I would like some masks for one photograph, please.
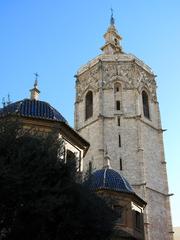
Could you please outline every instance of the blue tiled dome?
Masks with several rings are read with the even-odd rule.
[[[14,114],[20,116],[36,118],[44,119],[49,120],[63,121],[63,122],[67,123],[66,119],[54,108],[49,104],[43,101],[27,99],[23,99],[25,100],[18,101],[10,104],[1,109],[0,110],[0,117],[1,117]]]
[[[130,185],[124,177],[117,172],[112,169],[106,168],[104,169],[98,170],[94,172],[86,182],[85,185],[89,187],[90,189],[94,191],[98,190],[103,189],[111,190],[121,192],[134,193],[134,192]]]

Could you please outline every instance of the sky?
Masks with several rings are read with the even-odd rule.
[[[103,35],[106,31],[109,24],[110,16],[110,7],[114,9],[115,24],[118,31],[123,38],[122,44],[123,50],[127,53],[132,53],[149,65],[157,76],[156,78],[158,87],[157,92],[160,106],[163,129],[168,129],[164,133],[164,137],[165,153],[167,164],[169,184],[169,192],[175,194],[171,198],[172,217],[174,226],[180,226],[180,212],[179,208],[180,200],[180,189],[179,185],[180,167],[180,129],[179,125],[180,113],[179,102],[180,104],[180,63],[179,59],[180,53],[180,0],[174,0],[68,0],[64,1],[60,0],[0,0],[0,68],[1,72],[0,79],[0,100],[9,94],[12,102],[29,97],[29,89],[33,88],[34,80],[34,73],[38,71],[39,77],[39,87],[41,92],[40,99],[48,102],[63,114],[63,115],[73,127],[75,92],[75,80],[74,76],[78,68],[96,56],[101,53],[100,48],[104,43]]]

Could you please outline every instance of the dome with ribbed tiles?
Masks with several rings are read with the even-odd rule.
[[[85,183],[85,185],[89,187],[90,189],[94,191],[99,190],[111,190],[119,192],[134,193],[133,189],[132,188],[128,182],[121,174],[114,170],[109,168],[103,168],[105,169],[98,170],[92,173],[88,180]]]
[[[0,117],[2,117],[10,115],[15,115],[25,117],[37,118],[41,119],[50,120],[54,120],[63,122],[67,123],[66,119],[54,108],[48,103],[46,102],[33,99],[23,99],[25,100],[18,101],[10,104],[0,109]]]

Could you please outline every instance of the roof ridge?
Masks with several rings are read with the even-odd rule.
[[[109,168],[105,168],[104,170],[103,181],[103,185],[105,188],[106,180],[106,173],[108,169]]]
[[[130,188],[131,187],[127,185],[127,180],[125,180],[125,178],[121,175],[119,174],[121,177],[126,187],[129,191],[132,191],[132,189]]]

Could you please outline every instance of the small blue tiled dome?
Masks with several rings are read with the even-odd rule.
[[[114,170],[109,168],[105,168],[100,170],[95,171],[85,183],[85,185],[89,187],[90,189],[94,191],[102,189],[107,190],[111,190],[121,192],[134,193],[134,192],[130,185],[127,181],[121,174]]]
[[[16,115],[26,117],[38,118],[42,119],[51,120],[61,121],[67,123],[66,119],[54,108],[49,104],[47,102],[31,99],[23,99],[25,100],[18,101],[10,104],[0,109],[0,117],[3,117],[9,115]]]

